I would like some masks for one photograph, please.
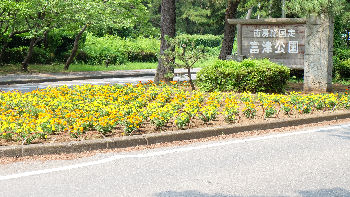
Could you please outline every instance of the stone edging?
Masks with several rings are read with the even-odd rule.
[[[314,117],[294,119],[283,121],[273,121],[265,123],[246,125],[242,126],[213,127],[184,130],[170,132],[147,134],[140,136],[129,136],[117,138],[111,138],[96,140],[79,141],[63,143],[40,144],[24,145],[0,147],[0,157],[20,157],[38,155],[58,154],[69,153],[76,153],[95,150],[108,149],[122,148],[168,142],[203,138],[225,134],[231,134],[245,131],[260,130],[264,130],[285,127],[296,126],[300,125],[340,119],[350,118],[350,112],[340,113],[327,115],[319,117],[314,116]]]

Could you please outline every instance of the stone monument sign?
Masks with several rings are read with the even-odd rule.
[[[313,16],[307,19],[301,18],[280,18],[258,19],[228,19],[229,24],[237,25],[237,54],[229,58],[240,61],[246,58],[254,58],[258,59],[267,58],[274,62],[279,63],[293,69],[297,69],[304,70],[304,91],[323,92],[331,90],[332,66],[332,45],[333,41],[332,22],[329,18],[322,16]]]

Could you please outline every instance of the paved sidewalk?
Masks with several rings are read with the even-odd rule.
[[[20,84],[49,82],[62,81],[80,80],[91,79],[115,78],[137,77],[150,76],[154,76],[157,70],[153,69],[145,69],[143,70],[131,70],[109,71],[103,71],[81,72],[59,73],[43,73],[27,74],[23,74],[17,75],[19,74],[0,75],[0,85]],[[183,75],[187,74],[187,70],[183,69],[175,69],[175,75]],[[199,72],[200,68],[195,68],[191,70],[192,74]]]

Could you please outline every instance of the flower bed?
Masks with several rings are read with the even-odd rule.
[[[304,94],[293,92],[285,95],[260,93],[256,94],[231,92],[227,93],[219,92],[208,93],[197,91],[187,91],[187,83],[181,84],[174,82],[170,85],[161,84],[157,85],[150,82],[146,84],[128,85],[107,85],[101,86],[87,85],[70,88],[66,86],[37,90],[29,93],[11,92],[0,92],[0,136],[1,144],[25,144],[46,142],[51,140],[69,136],[73,139],[81,139],[89,133],[94,133],[95,137],[130,135],[171,130],[184,129],[196,127],[227,124],[235,124],[257,120],[265,120],[273,118],[283,118],[327,111],[350,109],[350,96],[346,93],[316,94]]]

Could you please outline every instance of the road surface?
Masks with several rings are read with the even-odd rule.
[[[54,87],[65,85],[69,86],[70,87],[78,85],[90,84],[97,85],[114,84],[139,83],[140,81],[144,83],[148,82],[150,80],[154,80],[154,76],[149,75],[151,76],[135,77],[130,76],[132,77],[115,78],[93,79],[80,80],[64,81],[51,82],[35,83],[20,84],[4,85],[0,85],[0,91],[5,91],[5,92],[17,90],[24,93],[26,92],[30,92],[37,89],[43,89],[49,86]],[[188,80],[188,79],[187,75],[182,75],[174,77],[174,80],[179,81],[183,81]],[[196,74],[192,74],[192,79],[196,79]]]
[[[300,196],[304,197],[335,196],[350,196],[350,124],[346,125],[339,125],[318,129],[300,130],[294,132],[239,139],[229,139],[221,141],[203,142],[184,146],[160,148],[148,150],[119,153],[102,153],[91,157],[65,161],[48,161],[44,162],[32,161],[0,165],[0,180],[1,190],[0,195],[6,197],[17,196],[85,196],[138,196],[172,197],[187,196],[205,197],[276,196]]]

